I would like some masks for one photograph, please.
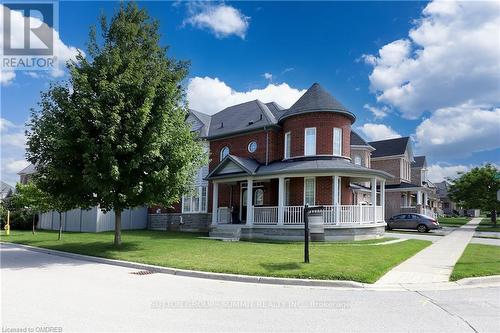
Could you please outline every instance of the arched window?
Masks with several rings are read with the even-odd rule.
[[[262,206],[264,202],[264,193],[263,189],[256,189],[254,195],[254,205],[257,206]]]
[[[229,151],[229,147],[226,146],[222,148],[220,152],[220,161],[222,161],[228,154],[229,156],[230,149]]]
[[[362,165],[362,160],[361,156],[357,155],[355,155],[354,158],[354,164],[358,165]]]

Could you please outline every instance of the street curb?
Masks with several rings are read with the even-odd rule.
[[[276,285],[297,286],[314,287],[327,287],[351,289],[361,289],[377,291],[378,290],[382,291],[386,290],[399,291],[419,290],[423,289],[428,290],[459,289],[474,287],[488,287],[495,286],[500,284],[500,275],[481,277],[466,278],[451,282],[446,282],[431,284],[408,284],[380,285],[342,280],[327,280],[283,278],[243,275],[207,272],[179,269],[106,258],[85,255],[37,247],[16,243],[0,241],[0,243],[12,246],[17,246],[31,251],[36,252],[60,256],[74,259],[118,266],[140,270],[146,270],[158,273],[189,277],[225,281],[250,283]]]
[[[299,279],[291,278],[281,278],[257,276],[230,274],[188,270],[138,263],[121,260],[111,259],[78,254],[21,244],[1,241],[1,243],[21,247],[31,251],[82,260],[124,267],[141,270],[146,270],[154,272],[180,276],[209,279],[215,280],[264,284],[283,285],[326,287],[357,288],[365,288],[366,284],[354,281],[334,280]]]

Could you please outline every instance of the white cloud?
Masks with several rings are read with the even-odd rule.
[[[389,126],[382,124],[367,123],[357,128],[364,134],[368,141],[375,141],[389,139],[398,138],[402,136],[394,130]]]
[[[58,31],[53,30],[53,39],[54,43],[53,47],[54,51],[54,56],[58,58],[53,69],[49,71],[50,75],[54,77],[59,77],[64,75],[65,65],[68,60],[75,60],[79,50],[75,47],[66,45],[61,39]],[[11,20],[11,34],[12,32],[11,40],[13,40],[14,45],[22,43],[24,39],[24,16],[18,11],[11,11],[6,7],[0,4],[0,27],[3,27],[3,15],[4,11],[9,11]],[[0,78],[0,83],[5,86],[11,83],[14,79],[16,75],[13,71],[2,71]],[[37,17],[30,17],[30,21],[32,22],[32,26],[39,26],[46,25]],[[0,54],[3,54],[3,38],[0,38]],[[46,72],[40,70],[40,74]],[[41,74],[39,77],[43,77]]]
[[[444,166],[437,164],[432,165],[428,166],[428,177],[431,182],[436,183],[441,182],[449,178],[455,178],[458,176],[458,172],[464,172],[468,171],[469,167],[462,165],[444,165]]]
[[[461,106],[439,109],[417,127],[415,136],[416,146],[419,152],[440,156],[452,157],[455,156],[467,157],[473,152],[491,150],[496,148],[500,148],[500,108],[495,108],[487,109],[483,107],[465,104]]]
[[[258,99],[265,103],[273,101],[286,108],[290,107],[293,103],[299,99],[305,91],[294,88],[285,83],[277,84],[268,84],[264,89],[255,89],[248,91],[240,92],[233,89],[224,82],[217,78],[203,77],[190,78],[187,88],[187,97],[190,107],[194,109],[209,114],[213,114],[229,106],[253,100]]]
[[[274,76],[270,73],[267,72],[263,74],[263,77],[267,80],[272,81],[273,77]]]
[[[10,184],[15,184],[18,180],[19,177],[17,173],[29,164],[24,160],[26,140],[24,132],[24,126],[20,124],[17,124],[5,118],[0,118],[0,139],[1,163],[0,175],[2,180]]]
[[[245,16],[244,14],[237,9],[231,6],[223,4],[203,3],[188,3],[188,9],[190,16],[184,20],[183,24],[188,24],[201,29],[207,29],[213,32],[217,38],[223,38],[231,35],[235,35],[243,39],[245,38],[249,23],[250,17]]]
[[[369,111],[374,115],[375,119],[380,119],[386,117],[390,111],[390,109],[386,106],[379,107],[368,105],[370,104],[365,104],[363,107]]]
[[[410,31],[408,38],[396,40],[382,47],[376,55],[364,55],[364,61],[374,67],[369,77],[372,91],[376,92],[378,101],[398,107],[404,117],[412,119],[418,117],[425,111],[433,112],[438,109],[461,105],[465,103],[493,105],[498,105],[500,98],[498,92],[500,72],[500,40],[499,36],[500,16],[500,2],[496,1],[435,1],[428,4],[423,11],[422,16]]]

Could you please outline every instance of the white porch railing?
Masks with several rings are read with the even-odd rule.
[[[278,220],[278,207],[274,206],[270,207],[254,207],[254,224],[276,224]]]
[[[422,208],[422,214],[435,219],[436,218],[436,214],[432,209],[428,208]]]
[[[353,205],[341,205],[335,206],[332,205],[328,206],[323,206],[322,212],[323,216],[324,225],[358,224],[366,224],[380,222],[384,222],[383,208],[379,206]],[[278,217],[279,207],[275,206],[269,207],[253,207],[254,211],[254,224],[261,224],[276,225],[278,222]],[[283,221],[284,225],[299,225],[304,223],[303,210],[304,206],[283,206]]]

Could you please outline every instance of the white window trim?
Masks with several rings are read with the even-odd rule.
[[[284,189],[285,187],[284,196],[284,204],[285,206],[289,206],[290,204],[290,179],[285,179],[285,184]]]
[[[197,212],[192,210],[193,204],[193,199],[194,197],[192,195],[188,197],[186,195],[182,195],[181,206],[181,210],[183,214],[194,214],[207,213],[208,205],[208,186],[204,185],[201,186],[197,186],[198,192],[198,208]],[[202,205],[202,188],[205,187],[206,189],[205,204],[205,208],[206,209],[202,210],[203,203]],[[185,200],[185,199],[189,198],[190,202],[190,208],[192,208],[188,211],[185,210],[185,204],[184,206]]]
[[[313,193],[313,204],[311,205],[315,205],[316,203],[316,177],[304,177],[304,185],[303,202],[304,206],[306,203],[306,186],[307,180],[308,180],[312,179],[313,181],[314,188]]]
[[[335,156],[342,156],[343,150],[342,148],[343,144],[343,132],[342,128],[334,127],[332,131],[332,154]],[[338,129],[340,132],[340,139],[339,154],[336,154],[335,151],[335,142],[336,144],[335,137],[335,131]]]
[[[291,156],[291,147],[288,146],[291,146],[291,132],[286,132],[284,138],[284,159],[289,159]],[[288,143],[287,138],[288,136],[290,139],[290,144]]]
[[[317,134],[316,127],[309,127],[304,129],[304,156],[315,156],[316,154],[317,146]],[[314,131],[314,152],[310,154],[307,154],[307,149],[308,145],[307,134],[308,130],[310,130],[313,129]]]
[[[223,157],[222,154],[223,156],[223,152],[227,147],[228,152],[228,156],[230,154],[230,150],[228,146],[224,146],[223,149],[222,147],[219,153],[219,161],[222,161],[227,155]]]

